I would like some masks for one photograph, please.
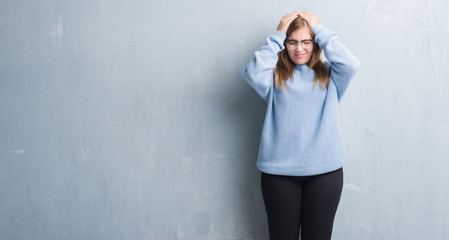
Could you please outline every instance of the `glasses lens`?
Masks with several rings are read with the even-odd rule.
[[[313,41],[311,40],[303,40],[300,42],[293,40],[288,40],[290,41],[286,41],[286,46],[288,50],[292,50],[296,49],[296,47],[300,44],[302,48],[307,49],[309,49],[313,47]]]
[[[295,41],[287,41],[286,44],[286,46],[288,50],[292,50],[296,48],[297,44],[297,42]]]
[[[310,48],[312,45],[312,41],[308,40],[305,40],[304,42],[303,40],[301,44],[303,48]]]

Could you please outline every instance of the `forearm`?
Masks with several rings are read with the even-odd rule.
[[[266,44],[257,50],[254,54],[254,57],[250,61],[247,66],[242,73],[250,85],[263,97],[265,96],[272,82],[274,67],[275,69],[278,59],[277,53],[284,48],[283,43],[285,39],[286,35],[281,31],[276,31],[276,32],[267,37]]]
[[[327,59],[330,62],[332,70],[339,73],[346,73],[352,75],[360,65],[359,61],[348,49],[340,40],[335,33],[330,30],[326,28],[321,24],[319,24],[311,28],[315,35],[315,40],[320,47],[322,48]]]
[[[245,69],[244,73],[249,76],[258,75],[268,70],[272,70],[276,65],[278,58],[277,54],[284,48],[283,43],[286,37],[285,33],[280,31],[276,31],[276,32],[267,37],[267,40],[265,45],[261,47],[255,52],[253,57]]]

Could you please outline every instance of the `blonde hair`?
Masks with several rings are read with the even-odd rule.
[[[292,77],[293,75],[296,64],[291,60],[289,56],[286,48],[278,53],[278,61],[276,65],[275,74],[275,84],[276,88],[281,88],[279,89],[284,90],[284,85],[286,85],[286,81]],[[321,54],[322,50],[317,43],[314,43],[311,58],[306,64],[310,68],[315,72],[314,85],[315,89],[318,82],[319,81],[322,88],[327,89],[329,82],[329,75],[326,66],[321,59]],[[291,22],[287,31],[287,38],[292,32],[304,27],[307,27],[313,39],[316,37],[305,19],[300,16]]]

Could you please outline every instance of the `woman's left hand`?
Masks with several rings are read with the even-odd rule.
[[[305,19],[311,27],[313,27],[321,23],[317,16],[312,13],[304,11],[297,11],[299,15]]]

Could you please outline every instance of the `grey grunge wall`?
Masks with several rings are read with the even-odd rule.
[[[347,240],[376,239],[446,239],[449,234],[449,85],[448,50],[449,23],[446,19],[449,2],[444,0],[421,1],[386,0],[300,1],[220,1],[66,0],[0,0],[0,239],[132,239],[218,239],[268,239],[265,213],[259,184],[260,174],[255,165],[266,104],[241,76],[243,68],[286,13],[295,10],[307,10],[316,14],[324,25],[335,32],[362,63],[339,106],[340,122],[346,153],[344,190],[336,218],[333,239]]]

